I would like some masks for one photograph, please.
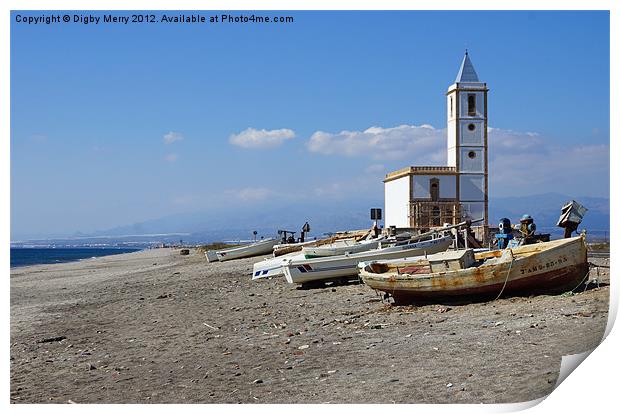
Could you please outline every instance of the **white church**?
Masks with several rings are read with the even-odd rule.
[[[484,242],[488,237],[488,172],[487,139],[487,84],[480,81],[469,57],[466,52],[455,81],[447,90],[447,166],[411,166],[387,174],[384,180],[385,200],[385,227],[430,229],[448,224],[456,224],[467,219],[473,220],[484,219],[472,226],[478,239]]]

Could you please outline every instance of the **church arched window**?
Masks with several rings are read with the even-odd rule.
[[[430,192],[431,200],[434,201],[438,201],[439,197],[439,179],[435,178],[431,178],[433,179],[430,179]]]
[[[468,116],[475,116],[476,114],[476,95],[474,94],[468,94]]]

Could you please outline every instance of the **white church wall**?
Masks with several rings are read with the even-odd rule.
[[[409,209],[410,183],[409,175],[395,180],[386,182],[384,186],[385,190],[385,218],[384,222],[386,227],[395,226],[398,228],[409,227]]]
[[[456,109],[457,105],[456,98],[456,94],[452,93],[448,95],[447,96],[447,106],[448,110],[447,112],[448,122],[451,120],[456,119]]]
[[[452,167],[456,167],[456,149],[454,148],[448,148],[447,159],[447,166]]]
[[[447,129],[447,148],[448,146],[447,155],[447,166],[456,167],[456,121],[448,122]]]
[[[440,176],[440,185],[439,198],[456,198],[456,176],[450,175]]]
[[[423,199],[428,200],[431,198],[430,191],[430,180],[434,178],[439,179],[439,198],[456,198],[456,177],[453,175],[415,175],[412,177],[413,193],[413,199]]]
[[[484,149],[479,147],[460,147],[460,172],[484,173]]]
[[[478,201],[476,200],[484,201],[485,197],[484,184],[484,175],[460,175],[460,199],[470,201]]]
[[[460,128],[460,145],[478,145],[482,146],[484,143],[483,139],[484,137],[484,121],[478,120],[474,120],[467,122],[462,122]]]

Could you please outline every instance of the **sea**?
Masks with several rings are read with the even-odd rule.
[[[109,248],[75,247],[69,248],[10,248],[10,268],[40,264],[64,263],[89,258],[127,253],[141,250],[137,248]]]

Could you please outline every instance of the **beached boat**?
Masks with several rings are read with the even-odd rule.
[[[309,241],[290,243],[284,243],[276,244],[273,249],[273,256],[276,257],[285,255],[294,252],[300,251],[304,246],[315,245],[320,241],[318,240],[307,240]]]
[[[294,252],[282,256],[261,260],[262,261],[253,264],[252,280],[284,275],[284,272],[282,266],[290,260],[301,259],[305,259],[304,253]]]
[[[282,266],[288,283],[305,284],[312,282],[333,279],[357,277],[357,263],[365,261],[401,258],[436,253],[448,249],[452,243],[452,236],[444,236],[430,240],[397,244],[370,251],[329,257],[290,259]]]
[[[248,245],[217,251],[216,254],[219,261],[224,261],[261,255],[270,253],[273,251],[273,247],[281,241],[278,239],[271,238],[258,241]]]
[[[208,262],[214,262],[218,261],[217,252],[216,250],[207,250],[205,253],[205,257],[206,257]]]
[[[589,269],[584,236],[570,238],[522,246],[516,248],[476,253],[471,250],[441,253],[418,259],[367,262],[359,264],[359,274],[365,284],[374,289],[386,292],[392,295],[396,304],[415,303],[424,303],[447,299],[456,300],[466,300],[470,298],[492,298],[508,294],[560,293],[572,290],[586,281]]]
[[[332,243],[320,246],[306,246],[302,248],[302,251],[307,258],[322,257],[336,256],[348,253],[357,253],[376,249],[384,238],[380,236],[379,238],[357,241],[353,239],[339,240]]]

